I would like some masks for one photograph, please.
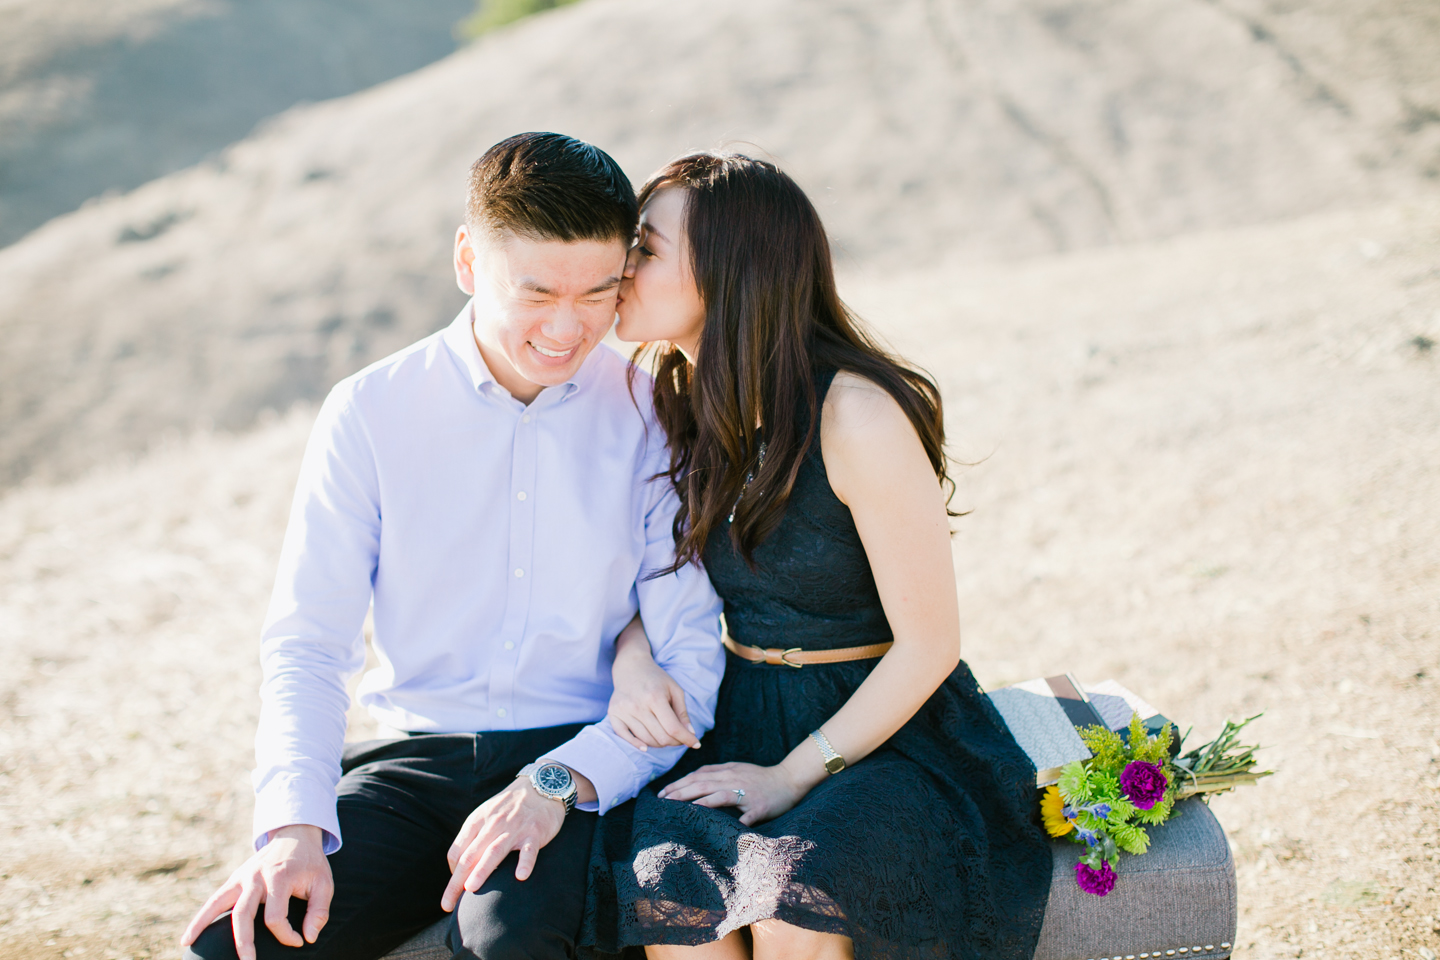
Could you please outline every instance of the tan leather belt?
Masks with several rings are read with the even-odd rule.
[[[882,657],[893,645],[893,641],[868,645],[828,650],[806,651],[799,648],[761,648],[757,646],[739,644],[727,635],[723,637],[723,644],[730,652],[752,663],[763,663],[771,665],[785,665],[798,668],[808,665],[827,664]]]

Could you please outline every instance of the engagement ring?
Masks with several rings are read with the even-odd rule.
[[[732,790],[737,796],[737,798],[743,799],[746,795],[745,789],[736,788]]]

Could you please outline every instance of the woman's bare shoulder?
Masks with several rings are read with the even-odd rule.
[[[896,483],[904,475],[918,471],[933,476],[918,435],[901,406],[887,390],[865,377],[844,371],[837,374],[824,402],[821,423],[821,451],[832,488],[841,501],[853,506],[852,497]]]
[[[842,370],[836,374],[823,404],[821,424],[823,442],[828,434],[832,439],[844,442],[853,437],[862,439],[871,433],[887,433],[902,425],[913,432],[910,422],[899,404],[889,392],[873,381],[856,373]]]

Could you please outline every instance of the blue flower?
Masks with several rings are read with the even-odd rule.
[[[1103,803],[1099,803],[1092,806],[1090,810],[1094,815],[1101,819],[1107,819],[1111,811],[1111,807],[1107,804]]]
[[[1095,846],[1097,842],[1097,838],[1096,834],[1083,828],[1078,828],[1078,837],[1083,840],[1088,846]]]
[[[1075,806],[1067,805],[1062,808],[1062,815],[1067,819],[1075,819],[1077,812]]]

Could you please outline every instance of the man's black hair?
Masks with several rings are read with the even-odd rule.
[[[556,133],[532,132],[515,135],[492,146],[471,166],[467,200],[467,222],[473,230],[497,235],[507,232],[532,240],[557,240],[566,242],[618,239],[628,244],[637,230],[638,206],[633,186],[616,161],[599,148],[580,140]]]

